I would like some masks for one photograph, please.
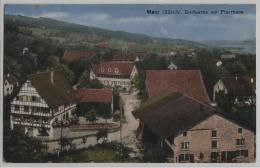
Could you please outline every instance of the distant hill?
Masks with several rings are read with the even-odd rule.
[[[112,39],[124,40],[132,42],[141,42],[139,43],[148,42],[155,42],[164,44],[169,44],[184,45],[200,47],[204,46],[204,45],[197,42],[187,40],[179,39],[159,38],[141,34],[132,33],[121,31],[114,31],[100,28],[87,26],[71,23],[56,20],[47,18],[34,18],[25,16],[17,15],[5,15],[5,20],[8,20],[15,23],[19,26],[24,26],[38,28],[54,29],[59,30],[77,33],[81,33],[90,35],[94,35],[109,39],[114,38]]]
[[[245,40],[221,40],[205,41],[201,41],[201,43],[207,45],[211,47],[215,47],[232,48],[240,48],[242,52],[245,52],[255,54],[256,52],[256,40],[254,39],[249,39]]]

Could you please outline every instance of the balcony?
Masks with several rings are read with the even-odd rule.
[[[43,123],[35,122],[36,121],[32,122],[17,120],[13,120],[13,122],[12,120],[13,124],[18,125],[29,126],[33,127],[37,127],[42,128],[40,127],[50,128],[50,124],[47,122]]]

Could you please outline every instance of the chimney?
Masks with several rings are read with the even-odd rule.
[[[53,70],[51,70],[50,75],[50,80],[53,85],[54,82],[54,75]]]
[[[252,79],[250,80],[253,85],[254,82],[254,78],[250,78]]]

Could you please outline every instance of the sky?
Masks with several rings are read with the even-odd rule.
[[[119,30],[134,33],[139,33],[157,37],[163,37],[175,39],[183,39],[196,41],[211,40],[236,40],[255,39],[256,30],[256,9],[254,5],[159,5],[155,4],[149,5],[131,5],[127,4],[123,5],[103,5],[92,5],[88,4],[80,5],[65,4],[61,5],[10,5],[5,5],[5,14],[20,15],[33,17],[37,18],[44,17],[74,23],[113,30]],[[243,11],[243,14],[220,14],[220,10],[230,10]],[[209,14],[185,14],[185,10],[195,11],[207,10]],[[171,10],[173,11],[180,10],[182,14],[163,14],[163,10]],[[148,14],[146,10],[159,10],[160,14]],[[218,14],[210,14],[211,10],[217,10]]]

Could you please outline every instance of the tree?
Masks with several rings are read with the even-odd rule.
[[[58,68],[59,64],[60,66],[60,61],[58,56],[55,56],[53,55],[49,57],[47,61],[47,65],[50,67],[54,68],[54,69]]]
[[[89,71],[85,70],[82,74],[79,81],[79,85],[80,87],[84,87],[88,86],[90,77],[89,76]]]
[[[73,145],[72,140],[72,139],[67,138],[63,137],[62,139],[61,137],[60,144],[62,150],[67,147],[69,147],[71,151]]]
[[[101,139],[102,139],[102,143],[106,143],[107,142],[108,130],[107,129],[103,129],[99,131],[96,135],[97,142],[98,141]]]
[[[69,65],[64,64],[60,64],[57,68],[57,70],[60,70],[64,75],[68,81],[72,84],[75,82],[75,76],[74,72],[69,69],[68,66]]]
[[[87,112],[86,117],[87,120],[91,122],[95,122],[97,120],[96,115],[97,117],[95,109],[91,109],[91,110]]]
[[[25,133],[21,130],[16,129],[14,130],[9,132],[9,134],[5,135],[4,138],[4,142],[3,149],[4,153],[4,158],[6,162],[27,163],[45,162],[45,157],[47,154],[47,145],[43,145],[41,141],[37,139],[24,134]]]

